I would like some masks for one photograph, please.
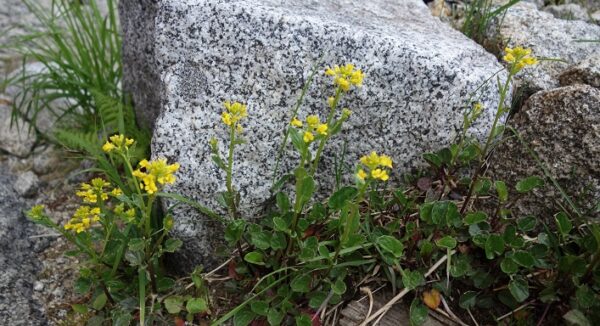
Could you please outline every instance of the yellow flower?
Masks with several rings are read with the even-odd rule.
[[[44,219],[45,215],[45,206],[43,205],[35,205],[27,212],[27,216],[32,220],[34,221],[38,221]]]
[[[330,108],[334,108],[333,107],[335,103],[335,98],[333,97],[329,97],[327,100],[328,105]]]
[[[71,219],[65,224],[64,229],[67,230],[73,230],[77,233],[83,232],[91,227],[92,223],[100,221],[100,208],[92,208],[88,206],[80,206],[76,211]]]
[[[114,151],[112,150],[124,151],[128,149],[132,144],[133,146],[134,141],[133,139],[127,138],[124,135],[120,134],[119,135],[115,135],[111,136],[107,142],[102,146],[102,150],[107,153]]]
[[[221,116],[222,118],[223,123],[228,126],[231,126],[232,123],[231,114],[227,113],[228,112],[223,112]]]
[[[375,179],[379,179],[383,181],[387,181],[389,178],[387,171],[378,168],[372,171],[371,172],[371,176]]]
[[[140,187],[145,190],[149,194],[153,194],[158,191],[158,187],[156,183],[157,182],[161,185],[174,183],[176,179],[174,174],[180,167],[179,163],[168,165],[166,158],[160,158],[150,162],[145,159],[139,162],[140,168],[134,171],[133,175],[140,180]]]
[[[305,132],[303,136],[303,139],[305,143],[309,143],[313,141],[314,141],[314,136],[312,132],[306,131]]]
[[[326,136],[327,135],[328,125],[324,124],[319,124],[316,128],[316,132],[320,135]]]
[[[320,121],[319,117],[316,115],[310,115],[306,117],[306,122],[310,128],[316,128]]]
[[[327,68],[325,71],[325,75],[333,77],[334,85],[337,85],[341,90],[345,92],[349,91],[352,86],[361,87],[364,77],[363,72],[359,69],[355,69],[354,64],[347,64],[340,66],[337,65],[332,68]],[[330,108],[332,105],[330,102]]]
[[[513,74],[518,72],[527,66],[531,66],[537,64],[538,62],[536,58],[531,56],[532,50],[530,49],[525,49],[521,47],[510,48],[505,48],[505,53],[503,60],[511,66],[510,70]]]
[[[392,168],[393,163],[391,158],[389,156],[385,155],[381,155],[379,161],[380,165],[388,168]]]
[[[299,119],[296,118],[298,117],[294,117],[290,123],[292,126],[300,128],[304,125],[303,124]]]
[[[374,168],[380,164],[380,159],[376,152],[372,151],[368,156],[364,156],[360,158],[360,162],[371,169]]]
[[[361,179],[359,180],[364,181],[367,176],[366,172],[362,169],[359,169],[358,173],[357,174],[358,179]]]
[[[224,104],[226,111],[222,112],[221,118],[224,124],[228,126],[232,126],[235,125],[237,130],[237,126],[240,120],[248,116],[247,111],[247,106],[239,102],[235,102],[225,101]]]
[[[121,189],[119,188],[115,188],[111,191],[110,195],[115,196],[113,197],[117,197],[119,196],[123,193]]]
[[[110,186],[110,183],[101,178],[93,178],[90,183],[82,183],[80,188],[81,190],[75,193],[77,196],[82,198],[84,202],[89,203],[97,203],[99,197],[104,201],[108,199],[108,194],[104,192],[105,188]]]

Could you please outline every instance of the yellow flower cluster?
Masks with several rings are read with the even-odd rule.
[[[235,127],[238,132],[242,132],[243,130],[242,126],[238,122],[242,119],[248,116],[247,111],[247,106],[238,102],[233,102],[227,101],[223,103],[226,110],[222,112],[221,117],[224,124],[231,127],[231,126]]]
[[[132,223],[135,219],[135,213],[136,213],[134,208],[132,208],[125,210],[125,205],[122,203],[118,204],[120,205],[115,206],[114,210],[113,210],[116,215],[120,217],[124,220],[129,223]]]
[[[45,206],[43,205],[34,205],[27,213],[28,217],[35,221],[38,221],[43,219],[45,215]]]
[[[174,174],[180,167],[179,163],[167,164],[167,161],[164,157],[153,161],[142,160],[139,164],[139,168],[133,172],[133,175],[140,180],[140,187],[145,190],[149,194],[153,194],[158,191],[157,181],[161,185],[174,183],[176,179]]]
[[[306,123],[306,127],[304,130],[303,139],[305,143],[311,143],[315,138],[315,134],[319,136],[327,136],[328,132],[328,124],[322,123],[317,115],[308,115],[305,121]],[[296,117],[294,117],[290,123],[293,127],[302,128],[305,124]]]
[[[327,68],[325,71],[325,75],[333,77],[334,85],[338,86],[345,92],[349,91],[351,86],[353,85],[358,87],[363,85],[362,84],[364,76],[363,72],[359,69],[355,69],[354,64],[348,64],[340,66],[337,65],[332,68]]]
[[[376,180],[386,181],[389,179],[389,175],[387,169],[391,169],[393,165],[392,159],[386,155],[378,155],[374,150],[368,155],[366,155],[360,158],[360,161],[362,165],[359,169],[356,176],[359,180],[363,181],[368,178],[372,178]],[[368,173],[364,170],[366,169]]]
[[[535,57],[531,56],[531,49],[525,49],[521,47],[510,48],[506,47],[505,50],[505,55],[503,58],[503,60],[511,65],[512,69],[514,69],[513,73],[517,72],[524,68],[524,67],[534,65],[538,63],[538,61]]]
[[[101,200],[104,201],[108,199],[108,194],[103,190],[111,185],[106,181],[101,178],[93,178],[90,183],[82,183],[81,186],[80,191],[76,192],[77,196],[82,198],[84,202],[89,203],[97,203],[100,195]]]
[[[82,206],[77,209],[74,215],[68,223],[64,227],[65,230],[73,230],[77,233],[83,232],[90,228],[94,222],[98,222],[100,219],[100,208],[94,208],[87,206]]]
[[[102,146],[102,150],[107,153],[109,153],[115,150],[120,151],[124,151],[130,147],[134,143],[134,139],[127,138],[123,135],[116,135],[109,137],[109,140]]]

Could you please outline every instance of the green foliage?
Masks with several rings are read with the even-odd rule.
[[[482,45],[491,23],[498,17],[503,17],[504,13],[511,7],[522,0],[511,0],[501,6],[494,6],[493,0],[470,0],[467,5],[464,21],[461,30],[465,35],[479,43]]]

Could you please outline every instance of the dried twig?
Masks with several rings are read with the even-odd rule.
[[[449,306],[443,296],[442,295],[441,300],[445,310],[449,316],[449,318],[454,320],[454,321],[458,323],[462,326],[470,326],[464,322],[459,318],[450,310]]]
[[[535,300],[532,300],[520,306],[508,313],[504,315],[503,315],[496,319],[497,322],[501,321],[501,320],[506,318],[510,316],[516,312],[521,310],[526,307],[532,304]]]
[[[365,320],[368,319],[371,314],[373,306],[373,298],[372,291],[367,287],[361,287],[360,290],[360,292],[365,294],[368,296],[369,300],[369,306],[368,311],[366,315]]]
[[[400,293],[393,298],[381,308],[367,319],[360,324],[360,326],[366,326],[370,322],[377,318],[381,315],[386,313],[391,307],[403,297],[411,291],[405,288],[400,292]],[[427,272],[424,276],[426,278],[431,274],[441,265],[448,259],[449,255],[453,255],[455,251],[453,250],[437,261]]]

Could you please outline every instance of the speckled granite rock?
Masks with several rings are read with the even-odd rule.
[[[216,193],[224,190],[225,175],[219,172],[211,160],[208,141],[213,135],[222,140],[228,138],[220,120],[223,100],[230,99],[248,103],[249,116],[244,137],[250,141],[236,150],[235,185],[240,191],[242,199],[240,212],[247,218],[254,216],[269,197],[273,170],[284,127],[291,118],[290,112],[307,78],[308,70],[323,53],[323,67],[337,63],[353,62],[366,73],[364,86],[344,99],[343,106],[354,110],[342,137],[336,137],[325,154],[318,181],[322,193],[333,181],[323,175],[333,175],[334,157],[340,155],[344,140],[350,144],[345,160],[352,165],[363,154],[373,150],[384,151],[392,156],[396,163],[395,177],[418,165],[422,153],[449,143],[462,121],[462,110],[477,87],[499,70],[501,80],[505,74],[495,58],[465,36],[431,16],[426,5],[421,0],[393,1],[381,0],[365,2],[344,0],[312,1],[295,0],[229,1],[185,0],[148,2],[148,6],[131,0],[122,2],[121,8],[133,12],[121,12],[125,36],[126,69],[133,70],[144,61],[151,68],[133,77],[138,98],[159,97],[164,109],[156,123],[152,145],[153,157],[163,156],[182,164],[177,183],[168,190],[190,197],[212,208],[218,208]],[[212,252],[222,233],[192,209],[178,208],[175,212],[176,224],[173,234],[185,240],[181,260],[190,267],[200,262],[210,265],[217,261]],[[300,112],[301,118],[311,113],[326,114],[326,97],[332,95],[331,81],[320,72],[309,90],[306,102]],[[478,96],[487,107],[494,107],[498,100],[495,82],[489,82]],[[493,114],[489,109],[474,128],[475,134],[483,134],[488,130]],[[133,29],[147,26],[148,22],[155,22],[147,34]],[[284,171],[296,162],[287,158],[282,165]],[[140,80],[157,72],[160,78]],[[156,106],[149,105],[141,109],[155,110]]]
[[[600,40],[600,26],[580,21],[572,21],[555,18],[550,14],[540,11],[531,3],[518,3],[508,10],[499,29],[490,29],[490,34],[498,32],[502,40],[508,42],[509,46],[522,46],[532,48],[536,56],[544,58],[556,58],[564,61],[543,61],[536,68],[525,71],[520,77],[532,91],[551,89],[558,86],[558,75],[570,65],[577,63],[593,54],[600,52],[600,42],[581,42],[577,40]]]
[[[30,130],[30,124],[19,118],[12,121],[11,117],[12,105],[10,98],[0,94],[0,149],[14,155],[21,157],[27,156],[31,151],[36,140],[36,136],[34,131]]]
[[[36,244],[36,240],[29,237],[35,233],[33,224],[28,222],[21,211],[27,208],[25,203],[19,199],[12,187],[16,177],[8,172],[6,166],[0,165],[0,325],[20,325],[24,326],[47,325],[43,312],[42,303],[37,301],[33,298],[33,288],[40,265],[35,252],[44,249]]]
[[[588,58],[564,71],[559,77],[560,82],[561,86],[565,86],[575,84],[586,84],[600,89],[600,54],[597,54]]]
[[[545,164],[551,174],[580,207],[584,211],[594,205],[600,197],[600,90],[587,85],[574,85],[536,93],[530,97],[522,111],[518,112],[511,123],[531,149]],[[513,137],[499,146],[493,158],[491,174],[496,178],[513,185],[519,180],[530,175],[545,175],[519,140]],[[559,192],[549,184],[543,188],[534,192],[534,196],[527,196],[517,202],[514,209],[521,214],[530,214],[547,220],[560,210],[556,202],[566,205]]]
[[[590,16],[585,8],[578,4],[574,3],[567,4],[557,5],[552,5],[546,6],[543,10],[546,12],[550,13],[555,17],[560,19],[573,20],[577,20],[590,21]]]

